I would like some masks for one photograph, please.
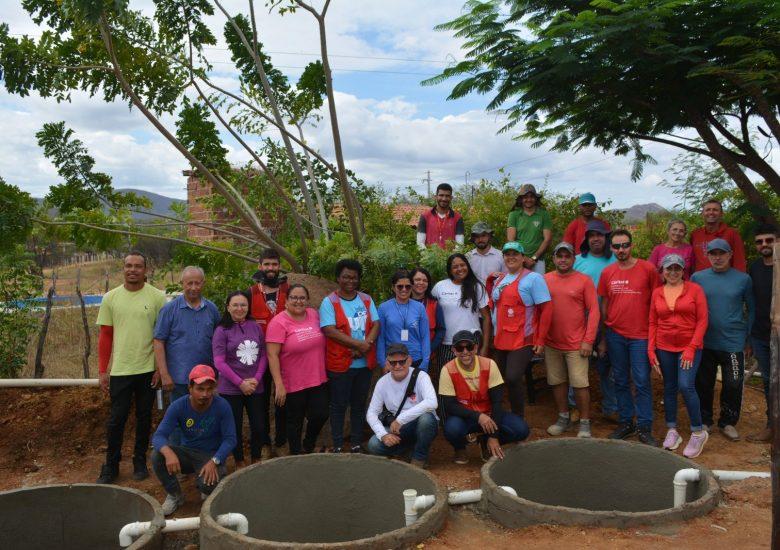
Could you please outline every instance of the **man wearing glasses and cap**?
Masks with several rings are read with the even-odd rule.
[[[504,458],[503,444],[521,441],[528,437],[529,429],[524,419],[516,414],[503,411],[501,403],[504,395],[504,382],[496,363],[489,358],[477,355],[478,338],[470,331],[464,330],[456,333],[453,338],[453,350],[456,358],[443,366],[440,376],[439,390],[445,415],[444,436],[455,449],[454,461],[457,465],[469,463],[466,448],[467,441],[476,434],[480,439],[483,461],[493,456]]]
[[[713,407],[717,368],[721,367],[722,385],[718,426],[721,433],[730,441],[737,441],[741,438],[735,427],[739,419],[742,401],[745,359],[752,355],[749,337],[755,316],[755,305],[751,278],[741,271],[732,267],[733,255],[732,248],[726,240],[718,238],[706,244],[707,256],[712,268],[694,273],[690,280],[701,286],[706,296],[709,311],[708,326],[704,339],[701,363],[696,378],[696,390],[699,396],[703,423],[709,431],[714,421]]]
[[[411,368],[412,360],[406,345],[402,343],[392,343],[387,348],[385,366],[389,371],[376,384],[367,412],[366,419],[374,434],[369,441],[367,447],[369,453],[382,456],[390,456],[398,454],[408,447],[412,447],[411,464],[421,468],[426,466],[431,445],[438,431],[438,419],[435,414],[437,406],[437,396],[427,372]]]
[[[563,241],[573,244],[575,255],[580,253],[582,243],[586,235],[588,224],[593,221],[600,221],[608,233],[611,228],[609,223],[605,220],[594,216],[597,206],[596,200],[593,193],[588,192],[580,195],[578,202],[579,216],[569,223],[564,233]]]
[[[480,221],[475,223],[472,227],[471,232],[471,240],[476,247],[465,255],[466,256],[473,271],[479,281],[484,285],[491,274],[496,273],[505,273],[507,269],[504,263],[502,253],[491,245],[491,241],[493,236],[493,231],[488,223]]]

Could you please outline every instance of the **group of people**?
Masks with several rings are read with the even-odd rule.
[[[100,384],[111,398],[107,454],[98,483],[112,483],[118,475],[124,427],[134,398],[137,423],[133,463],[135,480],[148,477],[146,460],[155,387],[169,392],[171,402],[153,438],[152,468],[168,493],[162,509],[169,515],[184,501],[177,473],[194,473],[204,499],[226,472],[225,463],[231,451],[237,468],[244,465],[243,412],[248,417],[250,461],[269,459],[287,445],[291,454],[315,452],[321,428],[330,420],[333,452],[367,452],[386,456],[409,453],[412,464],[425,468],[432,443],[441,428],[458,464],[468,463],[467,443],[478,442],[484,459],[503,456],[503,445],[527,439],[530,430],[524,418],[525,375],[534,357],[543,357],[558,413],[548,432],[558,436],[577,426],[577,437],[591,437],[589,370],[594,365],[600,378],[602,414],[619,422],[609,438],[626,438],[636,433],[641,442],[654,445],[651,370],[663,376],[666,431],[663,447],[674,451],[683,441],[677,427],[677,393],[682,394],[692,425],[684,456],[700,455],[713,425],[713,393],[717,366],[721,366],[723,384],[718,425],[725,437],[737,441],[745,360],[754,349],[767,389],[769,368],[769,312],[775,227],[761,228],[755,238],[759,258],[745,275],[744,249],[738,234],[723,223],[720,203],[708,200],[703,209],[705,225],[685,244],[686,225],[676,219],[669,223],[669,240],[655,248],[649,261],[633,257],[632,235],[594,216],[597,204],[591,192],[580,196],[580,214],[568,227],[563,241],[552,247],[551,220],[533,186],[523,185],[507,224],[507,241],[499,251],[491,245],[493,231],[484,221],[472,225],[473,251],[448,256],[445,279],[435,283],[425,268],[398,269],[390,278],[392,297],[378,306],[361,288],[362,265],[354,259],[340,259],[333,273],[338,287],[314,309],[306,286],[286,282],[276,250],[263,251],[251,288],[229,293],[222,312],[202,295],[206,273],[192,265],[181,272],[182,294],[167,303],[162,292],[145,283],[146,258],[136,251],[124,258],[124,284],[105,295],[98,315]],[[445,246],[448,241],[464,242],[462,217],[450,207],[452,188],[444,183],[436,191],[436,205],[419,219],[417,242],[422,246]],[[769,440],[768,426],[755,440]],[[366,423],[373,434],[363,446]],[[344,422],[350,409],[348,445]],[[548,254],[555,269],[545,274]],[[578,425],[570,411],[572,403],[579,414]],[[376,366],[381,373],[370,392]]]

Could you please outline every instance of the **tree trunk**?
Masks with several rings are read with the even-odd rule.
[[[39,334],[35,360],[34,373],[34,378],[42,378],[44,373],[44,366],[42,360],[45,344],[47,334],[50,321],[56,282],[56,275],[52,275],[52,284],[47,293],[46,309]]]
[[[330,236],[329,234],[327,217],[322,197],[316,180],[310,155],[308,150],[304,149],[305,158],[307,171],[310,179],[310,184],[314,192],[317,203],[317,208],[320,220],[321,228],[326,240],[329,240]],[[295,125],[298,130],[301,142],[305,142],[303,131],[300,123],[296,123]]]
[[[80,307],[85,339],[84,344],[84,352],[82,361],[83,367],[83,378],[89,378],[89,359],[91,351],[91,341],[88,320],[86,312],[85,304],[80,287],[80,269],[77,270],[76,285],[76,294],[80,303]]]

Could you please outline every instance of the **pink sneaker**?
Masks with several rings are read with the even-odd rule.
[[[688,458],[694,458],[699,456],[702,452],[706,442],[708,442],[709,434],[705,429],[697,434],[695,432],[691,435],[690,439],[683,452],[683,455]]]
[[[682,442],[683,440],[675,428],[670,428],[667,433],[662,446],[664,449],[671,450],[676,450]]]

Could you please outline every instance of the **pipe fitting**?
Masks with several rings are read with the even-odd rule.
[[[119,543],[121,547],[128,547],[133,543],[133,539],[142,535],[148,531],[151,526],[151,522],[133,522],[122,527],[119,534]],[[217,516],[217,523],[225,527],[232,528],[241,534],[246,535],[248,532],[248,520],[243,514],[237,513],[228,513]],[[200,517],[190,517],[166,520],[165,525],[162,530],[163,533],[193,530],[199,529],[200,525]]]

